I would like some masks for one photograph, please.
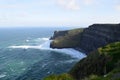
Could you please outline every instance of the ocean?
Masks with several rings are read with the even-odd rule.
[[[84,54],[73,49],[51,49],[49,46],[51,41],[49,39],[53,34],[55,30],[66,30],[71,28],[60,27],[62,28],[55,27],[57,28],[47,27],[34,28],[30,27],[32,28],[0,28],[0,80],[24,80],[29,78],[33,80],[41,80],[42,78],[51,74],[58,74],[68,72],[73,66],[73,65],[81,59],[85,57],[85,55]]]

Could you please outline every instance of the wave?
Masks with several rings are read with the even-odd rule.
[[[58,49],[54,49],[50,48],[50,44],[51,40],[48,39],[50,38],[38,38],[40,41],[41,39],[45,41],[43,44],[34,46],[30,45],[20,45],[16,46],[12,45],[14,46],[10,46],[7,48],[18,49],[35,49],[48,50],[59,52],[67,54],[75,58],[79,58],[80,59],[86,57],[86,55],[74,49],[70,48]]]
[[[28,42],[31,40],[28,39],[24,41]]]
[[[5,77],[6,75],[5,74],[1,74],[0,77],[1,78]]]
[[[49,48],[50,44],[51,41],[47,41],[43,43],[44,44],[34,46],[28,45],[21,45],[15,46],[13,45],[14,46],[10,46],[7,48],[20,49],[51,49]]]
[[[40,38],[43,40],[48,41],[50,39],[48,38]]]
[[[34,39],[35,42],[46,41],[48,41],[50,39],[46,37],[42,37],[44,38],[40,38]]]
[[[76,50],[72,48],[66,48],[62,49],[55,49],[60,52],[65,53],[72,56],[72,57],[81,59],[87,56],[83,53]]]

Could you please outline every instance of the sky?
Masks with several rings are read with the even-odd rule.
[[[0,0],[0,27],[11,27],[32,26],[70,26],[85,26],[90,25],[96,23],[120,23],[120,0]]]

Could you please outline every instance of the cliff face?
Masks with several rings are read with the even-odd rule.
[[[79,46],[80,37],[81,35],[80,34],[83,30],[81,27],[80,29],[76,29],[65,31],[55,31],[53,37],[50,39],[54,40],[52,41],[50,47],[55,48],[77,48],[75,47]]]
[[[53,75],[51,75],[47,77],[44,79],[42,80],[120,80],[120,42],[114,42],[116,43],[112,43],[100,48],[99,48],[95,51],[91,52],[91,54],[90,54],[85,58],[81,60],[76,64],[75,65],[67,74]]]
[[[64,35],[68,33],[68,31],[55,31],[53,37],[52,35],[51,39],[54,39],[61,36],[66,36]]]
[[[113,42],[120,41],[120,24],[94,24],[88,27],[89,28],[84,29],[82,33],[77,33],[76,35],[78,36],[71,36],[74,37],[76,39],[77,43],[77,45],[76,45],[72,48],[79,48],[83,50],[87,53],[88,53],[97,49],[98,48],[106,45]],[[55,37],[56,39],[59,35],[55,33],[54,36],[54,40],[51,44],[51,47],[58,48],[59,48],[59,44],[62,44],[62,41],[58,42],[60,41],[58,40],[57,39],[58,43],[54,43],[54,41],[56,41]],[[63,43],[65,44],[60,46],[62,47],[60,48],[64,47],[63,48],[67,47],[65,48],[69,47],[68,48],[70,47],[68,46],[73,47],[71,46],[70,45],[66,46],[63,46],[66,44],[66,43]],[[63,36],[60,35],[62,39],[62,36],[64,40],[65,40],[64,36],[65,34],[66,35],[65,31],[63,34],[64,34]],[[69,41],[69,43],[67,43],[68,44],[72,43]],[[71,40],[74,41],[76,40]]]
[[[90,28],[86,28],[81,35],[80,44],[80,46],[79,47],[87,52],[90,52],[96,50],[98,48],[106,45],[113,42],[120,41],[120,24],[115,24],[117,25],[113,24],[95,24],[90,26],[88,27]]]

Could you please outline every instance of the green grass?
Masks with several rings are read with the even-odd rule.
[[[84,79],[81,80],[110,80],[108,79],[104,79],[103,77],[95,75],[90,75],[90,76]]]
[[[66,36],[60,36],[56,38],[55,39],[51,44],[56,47],[60,48],[61,46],[61,48],[64,47],[74,47],[78,46],[78,45],[80,42],[79,43],[80,39],[80,33],[84,30],[80,28],[81,29],[77,29],[69,30],[67,34],[64,35]]]
[[[105,78],[104,76],[93,75],[89,75],[91,76],[87,77],[84,79],[82,80],[120,80],[120,76],[118,77],[114,77],[115,74],[120,74],[120,68],[117,68],[113,70],[107,74],[106,74]]]
[[[103,54],[108,57],[109,57],[110,61],[108,62],[106,66],[108,69],[108,70],[112,70],[105,76],[107,77],[99,76],[91,75],[90,77],[85,79],[86,80],[120,80],[120,77],[114,77],[115,74],[120,74],[120,42],[116,42],[114,43],[108,44],[108,45],[98,49],[99,54]]]
[[[65,73],[66,74],[56,75],[51,75],[43,79],[44,80],[74,80],[70,75]]]
[[[97,49],[97,50],[93,52],[85,58],[79,61],[71,70],[68,74],[54,75],[49,76],[43,80],[74,80],[69,74],[70,74],[75,78],[78,80],[78,79],[83,80],[120,80],[120,76],[119,78],[120,72],[120,42],[114,42],[116,43],[112,43],[105,46]],[[75,32],[69,32],[73,34]],[[69,41],[69,38],[66,38],[66,40],[68,39]],[[57,41],[61,41],[60,39]],[[107,76],[104,76],[105,75]],[[83,79],[80,79],[81,78]]]
[[[108,61],[107,67],[108,65],[108,70],[114,69],[113,68],[117,65],[115,65],[120,59],[120,42],[114,42],[116,43],[112,43],[104,47],[98,49],[98,50],[100,54],[104,54],[109,57],[110,61],[109,63]]]
[[[82,78],[87,77],[93,74],[97,75],[102,76],[105,74],[106,74],[119,67],[120,67],[120,42],[114,42],[116,43],[112,43],[105,46],[97,49],[96,51],[92,52],[85,58],[80,61],[71,69],[70,74],[77,79],[78,79]],[[93,76],[95,77],[89,77],[88,80],[110,80],[110,78],[108,77],[104,78],[106,77],[97,77]]]

